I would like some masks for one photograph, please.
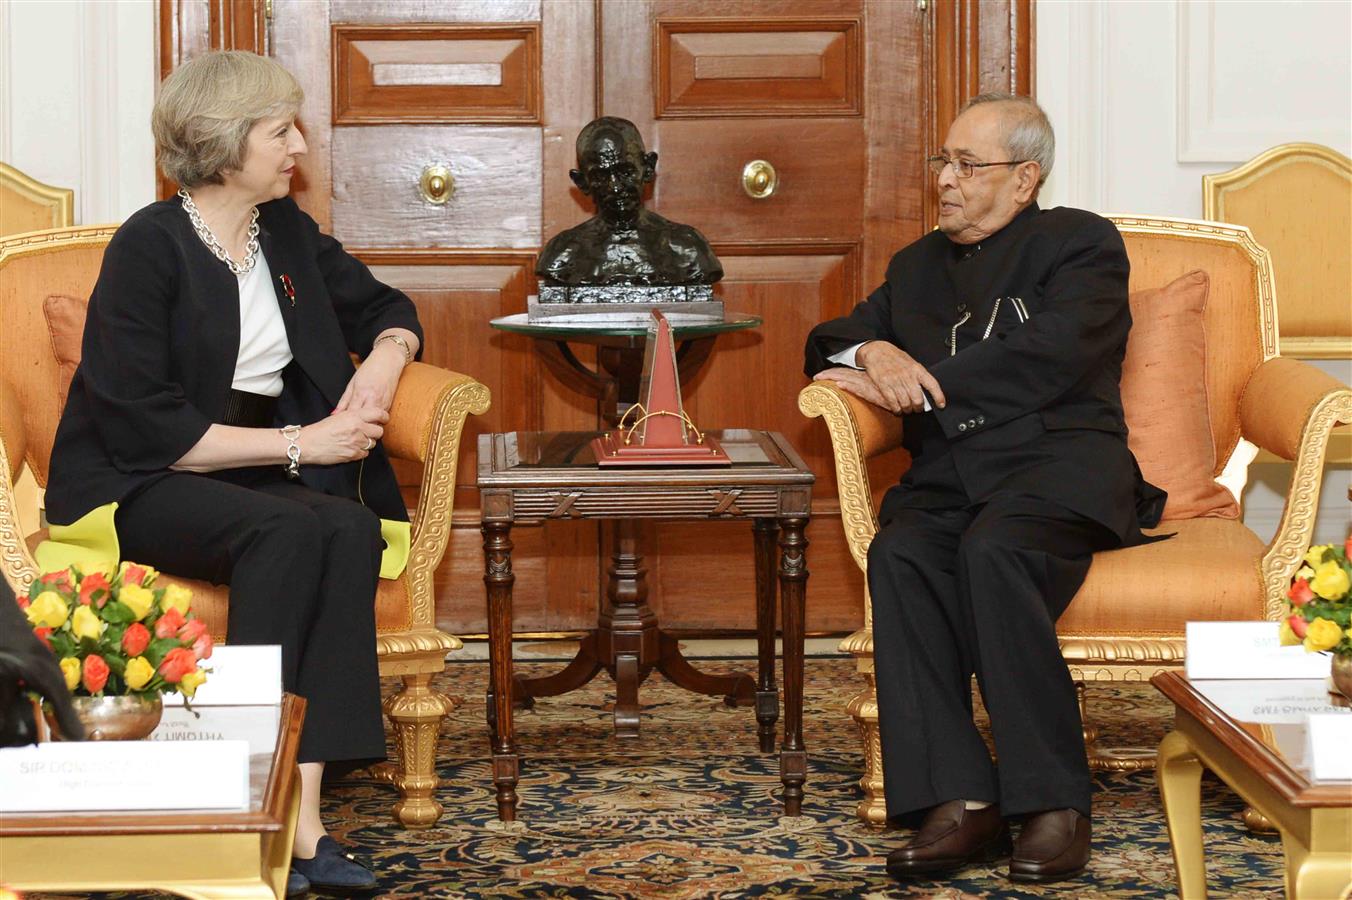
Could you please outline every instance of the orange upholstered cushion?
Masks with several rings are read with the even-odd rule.
[[[1234,496],[1214,480],[1216,457],[1208,406],[1204,318],[1209,288],[1209,275],[1199,270],[1182,275],[1164,287],[1132,292],[1130,302],[1133,321],[1123,365],[1121,388],[1130,446],[1146,479],[1169,493],[1163,517],[1170,520],[1204,517],[1238,518],[1239,508]]]
[[[61,295],[49,295],[43,303],[43,311],[53,352],[60,368],[60,382],[58,386],[61,409],[64,409],[69,387],[82,356],[82,339],[88,305],[84,301]]]
[[[1057,633],[1067,636],[1182,636],[1187,621],[1248,621],[1264,619],[1264,593],[1259,572],[1260,559],[1266,547],[1257,535],[1239,521],[1214,518],[1174,521],[1150,533],[1177,533],[1170,540],[1128,548],[1096,553],[1084,584],[1057,623]]]

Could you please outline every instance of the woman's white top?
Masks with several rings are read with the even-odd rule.
[[[293,359],[271,274],[266,258],[260,250],[256,256],[254,267],[249,272],[236,276],[238,281],[240,325],[240,342],[232,386],[236,390],[273,397],[279,396],[283,388],[282,371]]]

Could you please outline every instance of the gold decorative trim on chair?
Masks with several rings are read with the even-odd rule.
[[[8,164],[0,162],[0,236],[54,228],[71,227],[74,223],[74,191],[40,182]]]

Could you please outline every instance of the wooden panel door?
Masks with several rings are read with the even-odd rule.
[[[814,323],[845,312],[880,281],[890,254],[934,224],[923,158],[938,142],[962,99],[984,89],[1030,90],[1032,0],[542,0],[328,0],[160,0],[160,72],[203,50],[240,48],[272,54],[299,78],[307,93],[300,121],[311,147],[293,184],[296,201],[382,277],[411,295],[427,330],[427,361],[473,374],[493,391],[493,409],[469,423],[457,483],[452,544],[436,579],[438,624],[456,633],[485,631],[474,436],[484,431],[586,429],[595,424],[594,404],[563,385],[543,366],[527,339],[495,332],[488,319],[524,310],[542,240],[593,214],[569,180],[577,132],[598,114],[631,118],[660,157],[650,203],[663,216],[698,227],[713,243],[727,273],[715,290],[730,309],[764,317],[761,329],[721,337],[708,364],[685,390],[688,407],[702,427],[763,427],[784,433],[818,474],[810,537],[808,627],[815,631],[850,631],[861,621],[862,579],[843,545],[826,431],[796,412],[804,337]],[[747,630],[753,621],[751,534],[735,524],[702,522],[644,527],[651,601],[668,629]],[[594,524],[563,522],[515,530],[516,624],[520,631],[573,630],[593,625],[602,590],[602,537]],[[742,169],[757,158],[773,164],[780,180],[772,196],[755,201],[741,187]],[[429,203],[418,190],[419,176],[428,165],[446,166],[455,183],[448,203]],[[895,457],[875,463],[875,488],[885,489],[901,464]],[[399,476],[411,493],[419,473],[402,467]]]

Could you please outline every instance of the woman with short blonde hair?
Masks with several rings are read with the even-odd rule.
[[[408,545],[408,516],[380,440],[402,368],[420,352],[421,332],[413,305],[404,294],[379,282],[286,195],[306,143],[294,121],[303,96],[294,78],[273,60],[240,51],[199,56],[173,72],[162,85],[152,118],[160,167],[183,188],[173,198],[146,206],[121,226],[108,245],[88,309],[81,363],[73,377],[52,456],[47,501],[54,551],[75,554],[92,523],[112,522],[120,555],[178,575],[230,585],[228,643],[281,645],[284,688],[308,700],[300,749],[301,805],[288,891],[374,888],[376,878],[327,835],[319,813],[320,777],[385,758],[377,663],[374,600],[379,577],[398,577]]]

